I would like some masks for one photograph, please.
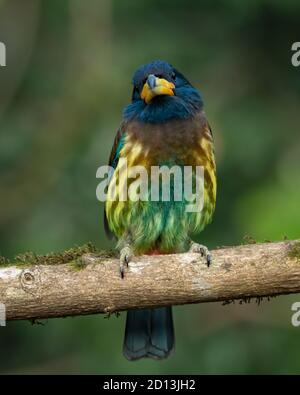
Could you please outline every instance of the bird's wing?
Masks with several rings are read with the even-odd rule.
[[[207,125],[211,136],[213,139],[213,134],[212,129],[209,123],[207,121]]]
[[[109,166],[110,166],[114,169],[116,169],[119,160],[120,152],[122,149],[124,145],[126,134],[126,125],[124,121],[120,126],[115,137],[113,145],[111,151],[109,159]],[[104,209],[104,226],[105,232],[109,239],[112,239],[113,235],[109,228],[107,219],[105,211],[105,207]],[[110,175],[110,179],[112,178],[113,172]]]

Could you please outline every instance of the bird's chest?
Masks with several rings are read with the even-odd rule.
[[[174,121],[162,125],[154,124],[144,125],[134,124],[128,129],[128,134],[122,154],[128,159],[128,166],[143,165],[146,167],[161,165],[195,165],[199,164],[199,155],[196,154],[198,146],[201,140],[200,130],[196,128],[192,122],[182,121]]]

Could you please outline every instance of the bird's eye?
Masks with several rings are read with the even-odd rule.
[[[134,86],[132,94],[132,101],[133,101],[139,97],[139,88],[136,86]]]
[[[176,75],[174,71],[171,75],[171,78],[174,82],[176,78]]]

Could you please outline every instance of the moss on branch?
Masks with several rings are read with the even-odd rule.
[[[48,254],[44,255],[39,255],[32,252],[27,252],[17,255],[11,260],[5,257],[0,256],[0,267],[17,266],[21,266],[23,267],[35,265],[57,265],[61,264],[70,263],[74,269],[79,270],[86,266],[85,262],[81,259],[82,255],[90,253],[95,254],[96,257],[105,259],[116,256],[116,253],[113,251],[108,251],[98,250],[93,244],[89,242],[81,246],[76,246],[72,248],[62,252],[52,252]]]

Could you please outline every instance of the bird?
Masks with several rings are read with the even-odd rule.
[[[130,103],[124,108],[122,120],[114,141],[109,160],[112,171],[108,187],[108,195],[124,182],[121,169],[125,159],[128,169],[141,165],[149,172],[153,166],[180,166],[203,166],[204,184],[202,209],[196,212],[187,212],[185,208],[186,200],[176,201],[173,197],[168,201],[133,201],[121,199],[118,194],[105,202],[104,225],[108,237],[116,236],[120,259],[120,275],[126,282],[126,271],[134,256],[177,253],[189,251],[200,254],[208,268],[212,261],[212,257],[206,246],[194,242],[193,238],[203,230],[211,221],[215,210],[217,185],[213,135],[205,114],[203,100],[199,91],[175,68],[168,62],[161,60],[155,60],[138,68],[132,79],[133,89]],[[141,358],[165,359],[174,351],[175,341],[172,308],[168,306],[149,309],[128,310],[127,315],[123,351],[123,355],[132,362]],[[174,188],[172,182],[170,188]]]

